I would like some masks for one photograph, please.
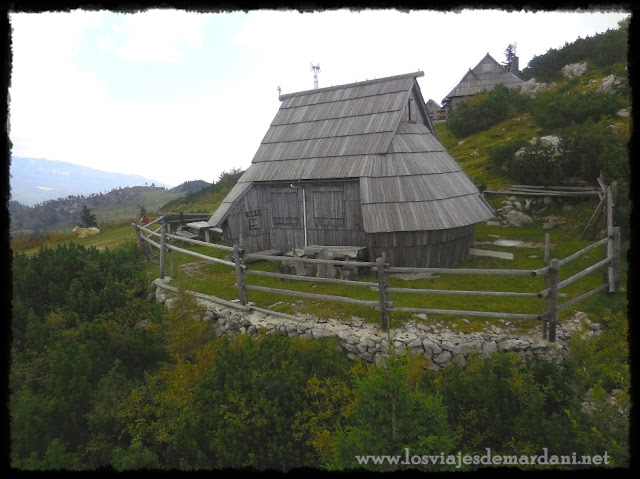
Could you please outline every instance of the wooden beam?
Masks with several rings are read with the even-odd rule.
[[[407,312],[416,313],[453,315],[470,316],[493,318],[516,319],[535,319],[540,320],[542,315],[532,314],[513,313],[491,312],[467,311],[459,310],[428,309],[424,308],[395,307],[394,306],[393,311],[400,312]]]
[[[592,214],[583,231],[581,235],[581,238],[583,238],[591,224],[596,222],[597,218],[599,217],[604,205],[606,201],[606,197],[603,195],[600,200],[596,208]]]
[[[341,296],[325,295],[298,291],[258,286],[248,284],[244,286],[249,290],[286,295],[295,296],[322,301],[337,302],[341,302],[356,305],[372,307],[378,307],[380,302],[376,301],[359,300]]]
[[[377,283],[337,279],[306,276],[287,274],[268,272],[264,271],[247,269],[246,274],[276,278],[286,280],[302,281],[332,284],[336,284],[354,286],[358,286],[377,287]]]

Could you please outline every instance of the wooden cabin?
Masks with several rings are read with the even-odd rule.
[[[408,74],[289,94],[280,96],[281,105],[250,165],[209,221],[210,225],[222,228],[224,237],[230,245],[241,237],[246,252],[270,250],[288,251],[313,245],[366,247],[371,261],[385,252],[387,261],[396,266],[452,266],[467,257],[473,238],[475,224],[492,218],[494,213],[475,186],[436,138],[417,80],[423,72]]]
[[[443,100],[442,104],[444,108],[449,108],[454,106],[466,98],[477,94],[485,90],[489,91],[497,85],[502,85],[508,88],[519,88],[524,82],[506,67],[498,62],[488,53],[473,69],[469,70],[462,79]],[[515,57],[515,65],[517,70],[517,57]]]

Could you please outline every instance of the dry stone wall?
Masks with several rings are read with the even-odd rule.
[[[253,310],[246,311],[201,298],[195,299],[205,310],[202,321],[215,321],[217,334],[231,336],[239,334],[257,335],[262,334],[276,334],[289,337],[316,338],[338,337],[341,345],[351,359],[360,358],[365,361],[378,364],[383,363],[388,354],[390,344],[400,355],[409,350],[412,354],[424,356],[429,361],[428,368],[438,370],[453,362],[464,366],[470,354],[477,353],[486,357],[498,351],[513,351],[530,357],[535,355],[559,365],[568,351],[567,342],[571,335],[586,328],[593,334],[598,334],[600,324],[590,322],[584,313],[579,312],[571,319],[564,321],[557,327],[555,344],[542,339],[542,325],[527,334],[518,334],[512,331],[512,324],[506,320],[499,326],[488,326],[487,331],[466,333],[453,331],[436,322],[429,324],[425,315],[415,321],[407,321],[400,327],[391,329],[388,333],[381,331],[379,325],[366,322],[360,318],[353,317],[347,322],[331,318],[318,318],[304,313],[297,316],[273,315]],[[156,301],[163,302],[169,310],[175,301],[174,294],[158,286],[155,293]]]

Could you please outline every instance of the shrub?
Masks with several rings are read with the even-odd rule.
[[[624,106],[619,101],[618,97],[611,93],[597,92],[586,94],[576,90],[567,85],[566,88],[551,89],[544,92],[533,102],[531,112],[536,123],[547,130],[552,130],[569,127],[575,124],[580,124],[588,119],[599,121],[602,116],[614,116],[617,110]]]
[[[463,138],[487,129],[527,109],[530,98],[502,85],[498,85],[491,90],[465,100],[454,107],[448,116],[447,125],[452,134],[458,138]]]
[[[503,169],[506,170],[508,177],[515,183],[537,185],[559,185],[566,176],[563,159],[557,155],[556,151],[549,146],[538,144],[526,146],[521,153],[514,155],[503,164]]]
[[[512,160],[515,154],[519,149],[529,144],[523,140],[515,140],[489,149],[488,153],[490,166],[497,172],[508,171],[508,165]]]

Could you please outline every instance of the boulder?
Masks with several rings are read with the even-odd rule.
[[[578,77],[585,73],[587,69],[587,65],[586,61],[581,63],[577,63],[565,65],[561,70],[563,77],[567,78],[571,78]]]

